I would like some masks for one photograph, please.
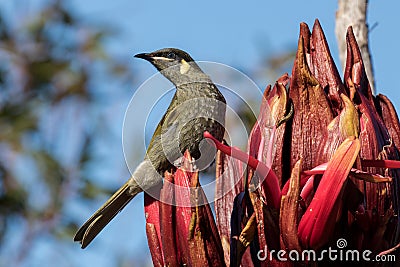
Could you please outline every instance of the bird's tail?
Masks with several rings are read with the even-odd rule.
[[[80,228],[77,232],[74,238],[74,241],[78,241],[81,243],[81,247],[83,248],[87,247],[90,243],[110,221],[142,190],[138,185],[135,187],[130,179],[115,193],[108,199],[104,205],[97,210]]]

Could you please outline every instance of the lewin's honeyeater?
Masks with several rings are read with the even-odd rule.
[[[162,181],[162,176],[165,171],[173,169],[183,154],[187,149],[196,161],[196,167],[205,163],[199,159],[214,157],[215,151],[210,143],[204,142],[203,134],[205,130],[221,141],[224,135],[225,105],[226,101],[221,93],[211,80],[192,59],[189,54],[181,50],[172,48],[166,48],[150,53],[138,54],[134,57],[145,59],[151,63],[170,81],[175,85],[176,91],[166,112],[160,121],[152,137],[143,161],[139,165],[133,173],[130,179],[101,207],[90,217],[76,233],[74,240],[81,243],[82,248],[85,248],[128,202],[141,192],[159,186]]]

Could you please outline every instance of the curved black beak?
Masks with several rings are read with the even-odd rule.
[[[148,61],[152,59],[151,55],[148,53],[138,53],[140,54],[136,54],[134,57],[143,59],[148,60]]]

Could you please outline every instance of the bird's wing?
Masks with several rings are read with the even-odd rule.
[[[163,129],[163,125],[164,123],[169,110],[173,110],[175,107],[175,103],[177,102],[177,98],[176,93],[175,93],[167,110],[164,114],[157,126],[155,131],[154,132],[151,140],[147,149],[147,152],[151,150],[155,144],[155,143],[159,141],[158,138],[160,136]]]

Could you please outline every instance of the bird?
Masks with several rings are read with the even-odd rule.
[[[158,188],[162,185],[162,175],[167,171],[175,170],[179,166],[184,152],[188,151],[195,161],[197,166],[207,164],[203,161],[209,162],[210,155],[215,157],[215,148],[204,139],[203,133],[207,131],[220,141],[222,141],[225,133],[225,122],[226,102],[225,98],[211,79],[199,66],[186,51],[175,48],[164,48],[153,52],[136,54],[135,57],[148,61],[166,78],[175,86],[176,90],[168,108],[157,126],[148,146],[143,160],[132,173],[130,178],[79,228],[74,237],[74,241],[80,242],[82,249],[87,247],[111,220],[140,192]]]

